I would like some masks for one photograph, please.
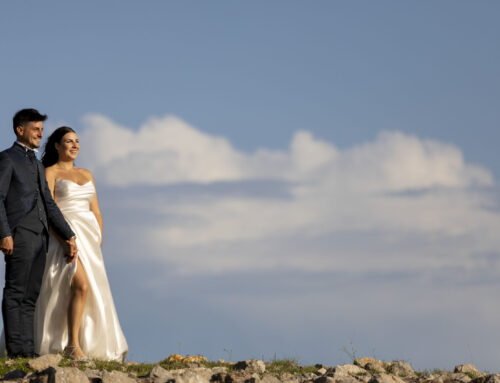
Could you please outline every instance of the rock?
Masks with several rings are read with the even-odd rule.
[[[6,373],[3,378],[4,380],[17,379],[21,379],[23,378],[28,374],[24,371],[20,370],[15,369],[17,370],[13,370]]]
[[[320,367],[322,368],[319,368],[317,372],[319,373],[317,374],[324,375],[327,373],[327,369],[323,368],[325,367]]]
[[[169,361],[177,361],[182,362],[184,358],[182,355],[178,354],[172,354],[164,360]]]
[[[356,365],[352,364],[347,364],[343,365],[337,366],[331,368],[327,370],[327,375],[332,377],[337,378],[355,375],[366,374],[366,370]]]
[[[296,383],[302,380],[297,376],[287,372],[283,372],[285,373],[281,373],[279,377],[279,380],[284,383]]]
[[[212,373],[212,374],[225,373],[227,372],[227,367],[215,367],[211,369]]]
[[[472,380],[469,376],[464,373],[453,373],[443,376],[443,381],[446,383],[468,383]]]
[[[385,373],[381,373],[379,374],[373,375],[369,382],[372,383],[406,383],[402,379],[396,376],[387,374]]]
[[[44,371],[48,372],[49,382],[60,383],[89,383],[89,379],[87,377],[84,372],[75,367],[58,367],[54,368],[50,367]]]
[[[179,373],[173,373],[176,383],[210,383],[212,376],[212,371],[207,368],[192,368],[190,369],[186,369]]]
[[[413,368],[407,363],[403,361],[394,361],[389,363],[385,363],[385,367],[387,372],[391,374],[396,375],[402,377],[408,377],[415,376],[415,372]]]
[[[476,375],[481,375],[481,372],[472,364],[463,364],[455,366],[454,371],[456,373],[468,373]]]
[[[265,372],[266,368],[265,363],[261,360],[251,359],[249,360],[241,361],[237,362],[234,366],[236,370],[244,370],[248,372],[253,372],[261,374]]]
[[[101,382],[102,380],[102,371],[97,370],[93,369],[86,369],[84,372],[90,382]]]
[[[117,371],[107,372],[109,371],[104,371],[102,377],[102,383],[136,383],[135,379],[131,378],[126,374],[122,372]]]
[[[353,364],[358,366],[362,368],[365,368],[366,364],[376,362],[378,361],[373,358],[368,357],[364,357],[362,358],[358,358],[354,359]]]
[[[342,376],[344,377],[335,378],[335,382],[338,383],[360,383],[360,379],[359,381],[357,377],[356,378],[352,376]],[[365,381],[368,382],[370,378],[367,374],[368,379]]]
[[[248,373],[248,372],[239,370],[241,371],[235,371],[227,373],[221,373],[213,375],[210,382],[227,383],[255,383],[260,380],[258,375]]]
[[[259,381],[262,383],[281,383],[279,379],[276,377],[272,375],[266,375]]]
[[[164,383],[175,378],[173,376],[170,372],[158,365],[155,365],[148,375],[150,379],[151,383]]]
[[[386,373],[386,365],[383,361],[375,360],[372,362],[370,362],[366,364],[364,368],[369,372],[373,374],[374,373]]]
[[[329,376],[321,376],[314,380],[314,383],[335,383],[338,381],[334,378]]]
[[[50,367],[57,367],[59,363],[62,359],[62,356],[59,354],[47,354],[34,359],[32,359],[28,361],[28,365],[29,367],[37,372],[40,372]]]
[[[371,375],[368,373],[367,373],[363,375],[358,375],[354,378],[359,382],[364,383],[368,383],[371,379]]]
[[[314,381],[319,377],[315,374],[310,372],[309,373],[305,373],[301,375],[302,379],[308,381]]]
[[[491,374],[486,377],[485,383],[500,383],[500,374]]]

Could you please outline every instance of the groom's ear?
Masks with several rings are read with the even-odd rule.
[[[16,127],[15,131],[17,136],[22,136],[22,135],[24,131],[24,127],[21,125],[20,125]]]

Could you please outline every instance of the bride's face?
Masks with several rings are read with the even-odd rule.
[[[60,160],[75,160],[78,155],[79,149],[80,148],[78,136],[72,132],[67,132],[62,138],[60,142],[55,144]]]

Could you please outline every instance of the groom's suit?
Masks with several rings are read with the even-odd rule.
[[[66,241],[75,235],[53,200],[46,181],[44,166],[36,159],[34,151],[22,146],[16,142],[12,147],[0,153],[0,238],[13,237],[14,246],[12,255],[5,255],[6,268],[2,307],[7,353],[12,356],[34,355],[34,327],[33,320],[36,303],[39,293],[45,265],[45,260],[48,244],[48,231],[49,225]]]

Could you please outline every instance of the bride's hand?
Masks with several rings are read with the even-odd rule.
[[[67,247],[65,257],[66,255],[67,263],[69,263],[74,262],[76,259],[78,251],[76,243],[76,237],[73,237],[66,241],[65,242]]]

